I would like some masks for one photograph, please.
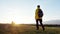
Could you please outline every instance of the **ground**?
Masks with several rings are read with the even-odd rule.
[[[44,32],[41,27],[40,25],[39,30],[36,30],[36,26],[30,25],[0,25],[0,34],[60,34],[60,27],[45,27],[45,31]]]

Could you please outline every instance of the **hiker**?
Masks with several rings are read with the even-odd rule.
[[[37,10],[36,8],[35,14],[36,26],[37,30],[39,30],[39,23],[38,23],[39,21],[41,25],[43,30],[45,30],[44,25],[42,23],[43,12],[40,7],[40,5],[37,5]]]

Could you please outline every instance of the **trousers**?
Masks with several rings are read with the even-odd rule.
[[[43,30],[45,30],[44,25],[42,23],[42,19],[36,19],[36,27],[38,31],[39,29],[39,23],[40,23],[42,27]],[[38,24],[38,20],[39,22]]]

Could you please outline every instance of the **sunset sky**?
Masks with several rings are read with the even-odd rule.
[[[17,23],[24,24],[34,24],[35,22],[35,10],[37,7],[35,6],[40,5],[42,10],[43,10],[44,13],[43,22],[51,20],[58,20],[59,19],[60,21],[60,0],[0,0],[0,23],[11,23],[13,21]]]

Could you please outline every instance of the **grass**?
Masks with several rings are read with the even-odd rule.
[[[5,27],[5,24],[3,28],[3,25],[0,25],[0,34],[60,34],[60,27],[45,27],[45,31],[43,31],[40,25],[39,30],[36,30],[36,27],[31,25],[20,25],[16,26],[6,25]]]

